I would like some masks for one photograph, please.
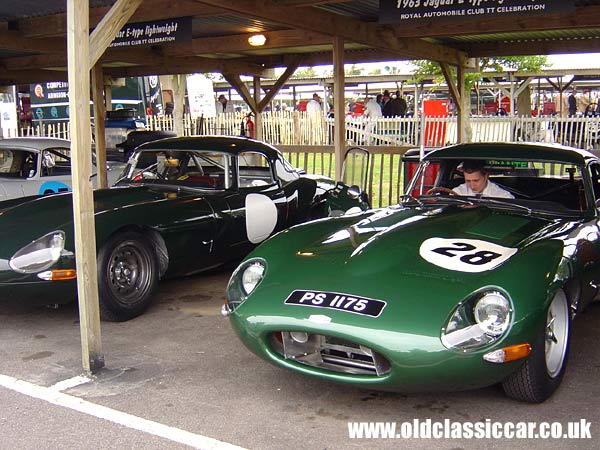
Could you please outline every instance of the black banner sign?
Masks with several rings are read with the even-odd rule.
[[[30,98],[31,104],[42,104],[49,103],[68,102],[68,82],[48,82],[46,83],[39,83],[30,85]]]
[[[395,23],[408,21],[454,19],[473,19],[485,17],[501,17],[509,15],[544,14],[559,12],[574,8],[574,0],[380,0],[380,23]]]
[[[164,44],[189,42],[192,38],[192,21],[191,17],[178,18],[148,22],[130,23],[125,25],[117,34],[115,38],[109,47],[122,47],[145,46],[160,45]]]

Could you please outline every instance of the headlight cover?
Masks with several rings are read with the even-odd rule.
[[[19,250],[13,255],[9,262],[11,269],[18,273],[27,274],[37,273],[48,269],[58,261],[64,248],[65,238],[65,232],[58,230],[47,234],[42,237],[35,240]]]
[[[508,295],[498,288],[485,288],[474,293],[456,307],[445,326],[441,331],[441,338],[443,345],[449,349],[460,350],[465,352],[474,351],[498,341],[508,330],[512,319],[513,311],[512,305]]]
[[[237,268],[233,274],[228,284],[226,298],[228,310],[231,312],[241,304],[256,288],[264,278],[266,271],[266,262],[260,258],[254,258],[246,261]]]

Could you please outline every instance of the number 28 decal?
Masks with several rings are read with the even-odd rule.
[[[493,269],[501,264],[515,254],[517,249],[500,246],[486,241],[470,239],[432,238],[426,240],[421,244],[419,252],[422,258],[434,265],[450,270],[465,272],[476,273],[487,271]]]

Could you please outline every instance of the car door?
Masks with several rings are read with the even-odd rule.
[[[249,151],[238,154],[235,169],[232,174],[236,187],[226,199],[229,207],[230,225],[228,229],[228,235],[224,237],[233,258],[239,258],[244,256],[256,245],[264,240],[275,232],[285,228],[288,211],[288,200],[274,175],[273,169],[269,160],[266,155],[260,152]]]
[[[580,228],[578,235],[577,250],[578,263],[582,269],[582,287],[580,308],[584,308],[586,304],[592,301],[600,290],[600,229],[598,224],[600,219],[600,163],[594,162],[589,165],[589,174],[592,186],[596,211],[596,218],[583,224]]]
[[[56,193],[72,191],[71,166],[70,149],[65,147],[56,147],[54,148],[47,148],[42,151],[38,158],[35,192],[31,192],[34,194],[46,195]]]

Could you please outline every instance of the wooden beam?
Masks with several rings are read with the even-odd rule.
[[[342,181],[342,168],[346,141],[345,118],[345,82],[344,59],[344,38],[336,36],[333,41],[333,59],[334,81],[334,142],[335,164],[335,176],[337,181]]]
[[[6,86],[9,85],[15,85],[32,84],[40,82],[63,81],[68,81],[68,75],[66,71],[44,70],[25,70],[23,71],[0,71],[0,85]]]
[[[256,110],[254,124],[254,138],[261,140],[263,139],[262,126],[262,111],[259,106],[261,102],[261,81],[260,77],[255,76],[253,79],[253,99],[256,106]]]
[[[369,23],[325,11],[312,8],[304,10],[299,14],[297,8],[283,6],[271,0],[229,0],[225,3],[221,0],[195,0],[200,3],[220,7],[246,15],[263,19],[286,25],[292,28],[308,30],[333,36],[339,36],[351,42],[357,42],[396,53],[404,57],[418,59],[428,59],[456,64],[466,59],[466,54],[452,48],[434,44],[425,40],[414,38],[398,39],[396,27],[383,26],[377,23]]]
[[[266,43],[258,49],[249,45],[248,40],[250,33],[216,37],[197,38],[192,40],[190,44],[172,45],[166,45],[163,47],[165,55],[182,56],[221,53],[231,54],[252,51],[294,47],[321,45],[331,45],[331,38],[327,35],[310,31],[300,30],[282,30],[278,31],[263,32],[266,38]]]
[[[264,98],[260,102],[258,105],[258,110],[263,111],[267,104],[274,98],[281,88],[289,79],[299,67],[301,59],[297,58],[295,62],[286,68],[285,72],[280,76],[276,82],[266,94]]]
[[[600,52],[600,39],[597,35],[594,37],[588,37],[569,39],[524,39],[518,42],[509,42],[503,41],[493,42],[469,43],[460,43],[461,48],[473,57],[515,56],[538,55],[564,54],[571,53],[587,53]]]
[[[286,6],[299,7],[303,7],[319,5],[337,3],[342,3],[348,0],[278,0],[277,3]]]
[[[441,62],[440,65],[442,72],[451,95],[456,105],[461,105],[461,99],[454,75],[451,68],[448,64]]]
[[[140,22],[189,16],[200,17],[208,17],[224,13],[225,11],[219,7],[205,6],[200,5],[193,0],[170,0],[166,9],[164,0],[145,0],[131,18],[131,22]],[[17,30],[25,38],[37,37],[56,36],[65,35],[67,31],[67,17],[65,13],[57,14],[31,18],[21,19],[15,22]],[[102,6],[104,7],[91,8],[89,21],[91,29],[96,27],[105,16],[110,9],[110,6]]]
[[[104,72],[116,78],[150,75],[163,75],[186,74],[201,72],[208,72],[231,73],[265,77],[268,73],[266,68],[246,62],[241,62],[203,58],[187,58],[182,62],[177,58],[169,59],[169,64],[163,65],[147,65],[123,67],[104,67]]]
[[[47,37],[42,39],[28,38],[24,38],[22,34],[17,31],[4,30],[0,32],[0,45],[3,50],[39,52],[50,53],[66,53],[66,40],[63,38],[57,38]]]
[[[97,274],[94,202],[91,180],[92,169],[89,94],[90,87],[89,56],[89,7],[88,0],[67,0],[68,33],[67,37],[69,84],[69,99],[71,138],[71,162],[72,170],[74,227],[79,311],[83,366],[86,372],[93,373],[104,367],[104,355],[102,355]]]
[[[106,163],[105,121],[106,110],[105,103],[105,99],[103,95],[104,85],[104,80],[102,68],[98,63],[92,68],[92,93],[94,113],[95,135],[96,166],[98,187],[103,189],[108,187]]]
[[[91,34],[90,38],[90,59],[89,68],[93,67],[114,39],[118,31],[126,24],[143,0],[118,0],[103,18]]]
[[[241,80],[239,75],[231,73],[225,73],[224,71],[223,76],[245,101],[255,115],[258,113],[258,108],[253,98],[245,84]]]

